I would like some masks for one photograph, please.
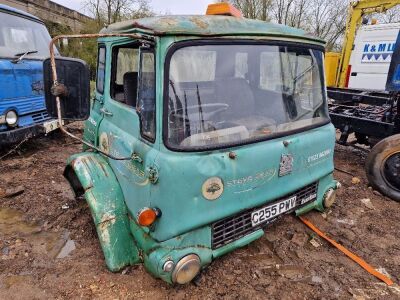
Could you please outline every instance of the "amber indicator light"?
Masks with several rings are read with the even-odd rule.
[[[215,4],[210,4],[207,9],[206,15],[224,15],[236,17],[242,18],[242,15],[241,11],[232,5],[228,3],[217,3]]]
[[[138,215],[138,221],[139,225],[148,227],[149,226],[153,224],[157,218],[157,214],[155,210],[150,208],[145,208],[141,210]]]

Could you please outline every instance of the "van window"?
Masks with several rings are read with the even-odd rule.
[[[106,49],[104,46],[103,46],[100,46],[98,52],[98,60],[97,79],[97,91],[102,94],[104,93],[104,89],[105,71]]]
[[[136,107],[137,89],[138,76],[139,62],[139,51],[138,47],[121,47],[113,49],[113,60],[111,90],[111,95],[112,99],[130,106]]]
[[[141,50],[140,68],[140,72],[139,89],[138,99],[137,110],[140,114],[141,118],[141,133],[143,137],[153,142],[155,139],[155,99],[156,101],[155,92],[155,68],[154,53],[150,50]]]
[[[205,51],[201,50],[195,51],[186,51],[186,49],[182,49],[182,50],[174,55],[171,59],[171,64],[175,66],[171,71],[171,76],[177,81],[181,82],[183,79],[190,82],[206,82],[215,80],[216,60],[216,51]]]
[[[263,140],[291,134],[316,126],[321,126],[330,121],[327,115],[326,94],[323,78],[323,54],[321,49],[288,45],[275,45],[271,43],[266,44],[259,42],[241,44],[217,43],[213,42],[209,46],[204,43],[178,48],[172,55],[166,66],[169,67],[168,84],[165,88],[166,95],[163,101],[168,101],[165,110],[166,125],[164,134],[166,145],[173,149],[195,151],[202,149],[213,149]],[[208,77],[196,69],[207,70],[207,74],[216,74]]]
[[[242,53],[238,52],[235,56],[235,78],[243,78],[247,79],[248,75],[248,54],[246,53]]]
[[[40,22],[35,21],[22,17],[20,17],[13,13],[0,12],[0,57],[15,57],[16,54],[25,53],[29,51],[35,52],[28,57],[49,57],[49,45],[51,38],[44,24]],[[58,52],[55,48],[55,53],[58,54]]]

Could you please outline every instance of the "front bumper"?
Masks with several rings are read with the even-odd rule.
[[[176,264],[184,257],[193,254],[197,255],[200,259],[202,268],[206,267],[215,259],[227,253],[244,246],[260,238],[264,233],[264,229],[258,227],[244,235],[225,244],[221,247],[214,247],[212,242],[213,232],[213,224],[189,232],[163,242],[158,242],[151,238],[149,229],[140,227],[132,219],[130,223],[130,228],[138,247],[142,250],[142,258],[147,270],[156,277],[160,278],[167,282],[172,283],[171,272],[167,272],[163,270],[163,265],[168,261],[172,261]],[[315,209],[320,211],[324,211],[323,201],[326,191],[331,188],[336,190],[338,186],[331,173],[319,180],[318,187],[317,198],[313,201],[295,211],[296,215],[300,215]]]
[[[42,125],[36,124],[38,125],[34,125],[15,129],[12,129],[8,131],[0,132],[0,146],[5,146],[15,144],[20,142],[26,139],[32,138],[36,136],[44,133],[44,129]]]

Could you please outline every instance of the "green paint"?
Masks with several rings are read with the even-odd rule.
[[[112,271],[118,271],[128,265],[139,263],[140,259],[138,251],[129,229],[129,223],[127,210],[124,201],[124,197],[120,188],[116,177],[106,160],[98,154],[90,153],[83,153],[71,157],[68,162],[68,168],[73,168],[84,190],[84,195],[90,208],[108,268]]]
[[[335,139],[335,128],[330,124],[288,136],[267,141],[203,152],[175,152],[167,149],[162,139],[163,127],[163,99],[165,58],[169,47],[181,41],[214,37],[228,39],[275,40],[323,45],[322,41],[311,37],[301,30],[263,22],[229,17],[191,16],[186,17],[158,17],[124,22],[110,26],[102,32],[139,32],[154,37],[155,43],[154,47],[156,71],[156,117],[155,140],[150,142],[141,136],[140,116],[135,109],[112,99],[110,90],[113,50],[120,46],[129,44],[133,41],[126,38],[103,38],[98,41],[106,48],[104,93],[96,92],[90,119],[86,122],[84,138],[116,156],[133,158],[129,161],[114,161],[92,152],[83,152],[70,158],[67,168],[75,173],[90,207],[107,264],[111,271],[117,271],[127,265],[143,262],[147,270],[156,277],[172,283],[171,274],[163,271],[163,264],[170,259],[176,264],[182,257],[193,253],[199,255],[203,268],[214,259],[260,238],[264,234],[263,230],[258,230],[218,249],[212,249],[212,223],[251,208],[263,206],[298,190],[314,182],[318,182],[318,198],[295,213],[302,214],[314,209],[323,211],[323,195],[330,188],[336,188],[336,182],[333,178],[333,154]],[[224,193],[215,201],[206,200],[202,194],[202,185],[208,179],[215,176],[220,177],[224,185]],[[149,228],[138,226],[136,219],[138,214],[144,207],[159,208],[163,215]],[[290,154],[294,156],[293,171],[288,175],[279,178],[278,171],[282,154]],[[329,153],[315,160],[309,158],[324,152]],[[113,115],[103,115],[100,110],[108,110]],[[228,157],[232,150],[236,155],[235,160]]]

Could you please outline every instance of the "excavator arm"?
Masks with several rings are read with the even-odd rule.
[[[341,55],[340,63],[339,68],[337,75],[336,82],[336,86],[342,88],[346,87],[349,76],[350,69],[349,66],[350,58],[354,43],[357,29],[361,25],[363,16],[374,13],[384,13],[389,9],[394,7],[400,4],[400,0],[359,0],[357,1],[352,1],[350,5],[346,28],[345,38]]]

